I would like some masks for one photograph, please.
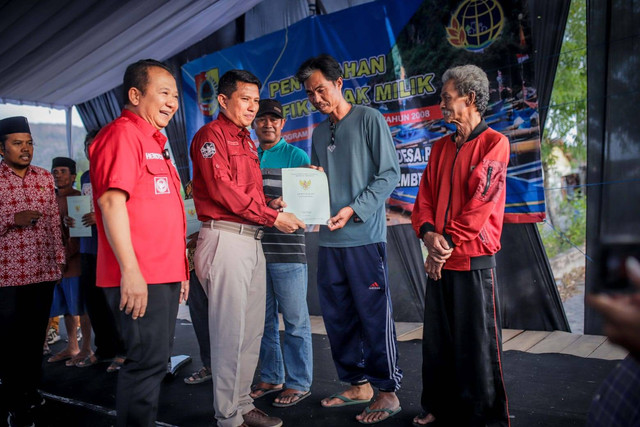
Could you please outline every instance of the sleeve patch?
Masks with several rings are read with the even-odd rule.
[[[205,142],[205,144],[201,147],[200,151],[203,158],[211,158],[215,155],[216,151],[215,145],[211,142]]]

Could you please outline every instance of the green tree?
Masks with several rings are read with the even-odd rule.
[[[553,88],[548,116],[543,139],[543,161],[554,161],[549,158],[550,147],[548,143],[551,139],[560,137],[564,139],[564,149],[576,166],[586,163],[586,105],[587,89],[586,58],[586,0],[572,0],[568,17]]]
[[[544,244],[549,257],[568,249],[573,245],[580,246],[585,243],[586,215],[586,201],[584,191],[572,200],[564,200],[555,193],[561,191],[556,184],[550,186],[550,177],[558,172],[553,170],[556,159],[552,154],[553,146],[559,147],[570,162],[573,169],[578,169],[586,164],[586,105],[587,89],[586,60],[586,0],[572,0],[567,21],[552,92],[550,105],[541,146],[541,155],[545,176],[545,180],[548,221],[553,227],[555,231],[544,230],[545,226],[540,224]]]

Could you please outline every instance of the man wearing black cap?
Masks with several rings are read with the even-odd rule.
[[[8,343],[21,351],[19,358],[11,351],[0,351],[0,406],[0,416],[4,418],[9,411],[9,426],[33,425],[34,411],[44,402],[36,390],[41,376],[42,343],[48,321],[54,285],[60,279],[65,259],[65,255],[61,237],[59,212],[54,190],[54,179],[48,171],[31,165],[33,154],[33,141],[26,117],[11,117],[0,121],[0,154],[3,158],[0,166],[0,253],[0,342]]]
[[[85,297],[84,290],[80,285],[79,279],[81,274],[80,243],[78,238],[70,236],[69,227],[63,222],[68,215],[67,197],[81,195],[80,191],[73,188],[76,177],[76,162],[69,157],[57,157],[52,160],[52,173],[57,191],[57,199],[62,222],[61,227],[66,253],[66,266],[61,283],[57,284],[54,290],[54,296],[50,316],[55,317],[63,315],[68,336],[68,344],[64,349],[47,360],[51,363],[65,361],[66,366],[73,366],[79,361],[93,354],[91,347],[91,324],[88,316],[85,312]],[[80,326],[82,334],[82,349],[80,349],[76,331],[78,327],[76,316],[80,316]]]
[[[300,229],[291,234],[282,233],[273,226],[264,229],[262,244],[266,260],[267,280],[265,325],[260,351],[260,382],[253,386],[251,396],[255,399],[274,392],[280,392],[272,404],[277,407],[293,406],[310,395],[313,365],[310,321],[306,299],[307,293],[307,269],[304,230]],[[269,199],[276,199],[282,196],[282,168],[301,167],[310,165],[310,159],[303,150],[288,143],[280,136],[286,120],[280,102],[274,99],[265,99],[259,101],[259,109],[253,124],[259,142],[258,155],[263,178],[265,196]],[[285,328],[284,353],[280,347],[278,310],[283,314]]]

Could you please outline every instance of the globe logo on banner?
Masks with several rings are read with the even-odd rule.
[[[218,102],[217,100],[218,90],[219,72],[217,67],[208,71],[197,74],[195,78],[198,99],[198,103],[200,110],[204,116],[213,116],[218,108]]]
[[[451,15],[451,19],[449,25],[446,29],[448,42],[453,46],[457,48],[462,48],[472,52],[481,52],[498,38],[504,26],[504,16],[502,8],[497,0],[465,0],[459,6],[455,12]]]

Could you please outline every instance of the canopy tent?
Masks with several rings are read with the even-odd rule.
[[[5,1],[0,6],[0,53],[0,76],[0,102],[28,103],[63,108],[81,103],[107,92],[120,84],[127,65],[139,59],[148,58],[167,59],[191,46],[251,9],[261,0],[245,0],[241,2],[230,0],[169,0],[135,1],[117,0],[111,1],[77,0],[63,1],[55,0],[33,1]]]
[[[230,0],[188,1],[149,0],[138,2],[120,0],[101,2],[89,0],[45,1],[28,0],[0,2],[0,50],[1,60],[0,102],[27,103],[65,108],[76,104],[87,129],[92,129],[106,124],[119,114],[121,102],[118,86],[127,64],[148,57],[165,60],[177,68],[188,61],[208,53],[252,39],[292,24],[314,12],[329,13],[370,0],[271,0],[267,3],[256,0],[234,1]],[[504,256],[498,257],[504,323],[506,327],[544,330],[569,329],[535,224],[515,224],[506,227],[503,236]],[[398,282],[394,297],[396,320],[421,321],[425,280],[418,243],[406,225],[390,232],[389,257],[391,270],[399,272],[392,279]],[[529,0],[528,5],[536,53],[542,59],[535,65],[542,125],[547,111],[569,0],[553,2]],[[177,166],[183,180],[188,180],[188,158],[183,116],[181,109],[167,129]],[[309,248],[313,252],[313,238],[309,238]],[[309,295],[313,311],[313,295]]]

